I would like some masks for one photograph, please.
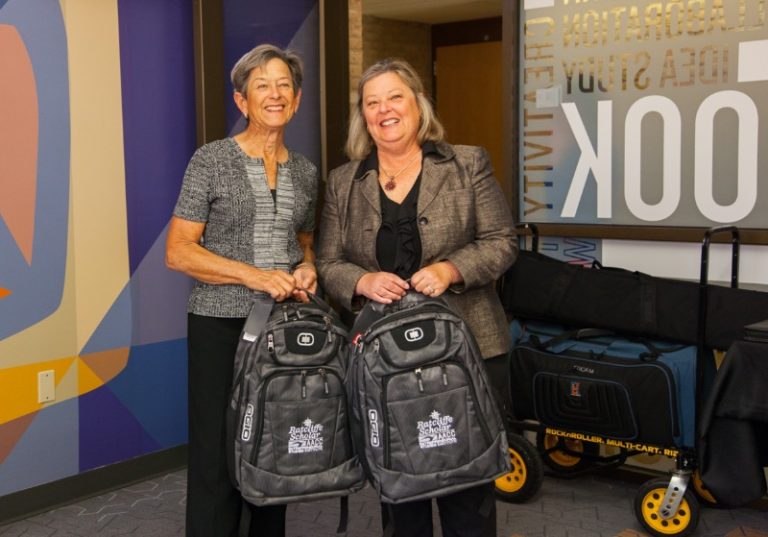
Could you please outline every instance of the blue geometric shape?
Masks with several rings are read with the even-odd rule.
[[[131,279],[130,286],[133,308],[132,346],[185,338],[187,333],[187,301],[194,280],[187,275],[168,269],[165,265],[165,245],[167,234],[167,225],[157,238],[136,269]]]
[[[114,349],[130,347],[132,338],[132,301],[129,282],[123,289],[85,345],[79,354],[90,354]]]
[[[168,269],[165,265],[165,243],[167,232],[166,226],[144,257],[126,286],[111,307],[79,354],[89,354],[114,349],[178,339],[186,337],[186,304],[193,280],[185,275]]]
[[[13,335],[49,316],[60,305],[63,288],[68,231],[70,136],[68,62],[67,55],[67,38],[59,2],[55,0],[42,0],[34,2],[23,0],[13,0],[3,3],[0,13],[0,24],[8,24],[17,30],[27,50],[35,78],[38,106],[38,153],[36,165],[37,173],[33,245],[31,263],[27,262],[4,222],[0,217],[0,271],[3,286],[13,293],[0,300],[0,339]],[[4,128],[14,128],[5,124]]]
[[[186,443],[188,430],[187,413],[187,339],[179,339],[174,341],[132,347],[126,368],[108,384],[109,389],[136,421],[157,443],[161,449]]]
[[[79,440],[77,431],[78,423],[78,399],[69,399],[55,404],[40,411],[26,430],[0,468],[0,498],[1,496],[74,475],[79,472],[78,451]]]
[[[159,450],[161,446],[147,433],[133,415],[120,401],[107,386],[98,389],[80,396],[79,401],[79,438],[80,446],[79,467],[81,472],[125,460]],[[142,390],[141,383],[136,383],[134,389]]]

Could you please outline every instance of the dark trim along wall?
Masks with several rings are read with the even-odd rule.
[[[80,474],[7,495],[1,498],[3,508],[0,512],[0,526],[21,519],[90,497],[146,480],[154,476],[183,468],[187,463],[187,444],[106,466]]]

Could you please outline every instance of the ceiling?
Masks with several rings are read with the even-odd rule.
[[[383,18],[401,20],[431,24],[436,24],[492,17],[500,17],[502,13],[502,0],[362,0],[363,14]]]

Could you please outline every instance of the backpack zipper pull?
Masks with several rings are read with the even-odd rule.
[[[307,373],[306,370],[302,370],[301,373],[301,398],[304,399],[306,398],[306,377]]]
[[[329,387],[328,385],[326,372],[324,368],[320,368],[318,371],[324,383],[324,392],[327,396],[329,393]]]
[[[444,386],[448,386],[448,380],[447,376],[446,365],[442,362],[440,365],[442,372],[442,376],[443,384]]]
[[[274,337],[272,332],[267,333],[267,348],[270,353],[274,353],[275,348],[274,345]]]
[[[422,379],[422,370],[421,368],[417,368],[414,372],[417,378],[418,388],[419,386],[419,391],[423,394],[424,390]]]

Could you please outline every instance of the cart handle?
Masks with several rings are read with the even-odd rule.
[[[531,252],[538,252],[539,233],[536,224],[532,223],[519,223],[515,225],[515,230],[525,230],[529,232],[528,234],[532,236],[531,243]]]
[[[735,226],[721,226],[711,228],[706,230],[702,242],[700,277],[700,286],[705,287],[708,283],[709,255],[711,240],[714,235],[727,232],[731,234],[732,253],[731,254],[731,288],[738,288],[740,236],[739,229]]]

